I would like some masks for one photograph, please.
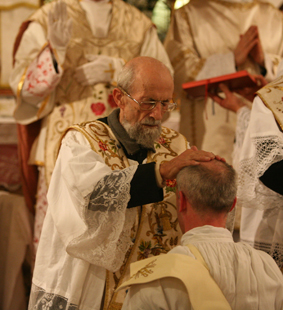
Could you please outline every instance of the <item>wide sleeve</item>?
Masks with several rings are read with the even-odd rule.
[[[98,154],[91,149],[89,144],[80,132],[70,131],[64,138],[52,177],[47,197],[50,210],[56,229],[69,255],[85,260],[92,264],[103,267],[111,271],[116,271],[121,265],[128,249],[132,243],[130,236],[130,231],[133,225],[136,213],[135,208],[127,210],[127,205],[130,198],[130,183],[136,170],[137,166],[131,166],[122,170],[112,171]]]
[[[52,111],[54,104],[54,89],[60,81],[63,73],[63,68],[58,64],[62,62],[65,56],[65,51],[52,51],[47,41],[46,35],[41,25],[36,22],[31,22],[22,37],[17,51],[15,57],[15,62],[14,67],[11,73],[9,83],[17,99],[17,106],[14,115],[16,120],[22,124],[29,124],[45,116]]]

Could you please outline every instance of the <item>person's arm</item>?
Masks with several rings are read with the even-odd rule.
[[[136,171],[131,181],[131,185],[130,194],[131,197],[128,203],[128,208],[139,206],[146,204],[151,203],[162,201],[164,197],[163,194],[163,190],[158,184],[156,175],[156,171],[155,167],[156,165],[153,161],[152,163],[144,164],[138,166]]]
[[[54,220],[55,227],[69,255],[83,260],[95,265],[100,266],[114,272],[119,268],[123,262],[125,254],[132,243],[129,232],[133,225],[136,218],[136,208],[126,209],[130,198],[131,181],[138,166],[131,166],[122,170],[112,170],[97,153],[92,150],[88,141],[81,133],[73,130],[66,134],[62,142],[60,150],[52,176],[48,192],[48,207]]]
[[[129,289],[125,300],[123,304],[122,310],[152,310],[167,309],[190,310],[191,306],[187,291],[183,283],[179,279],[173,278],[163,278],[149,283],[143,284],[132,285]]]

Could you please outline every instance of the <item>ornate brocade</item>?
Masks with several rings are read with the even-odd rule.
[[[120,0],[112,0],[112,18],[107,37],[103,38],[94,37],[84,11],[81,6],[78,0],[63,0],[67,5],[68,16],[73,20],[72,33],[72,37],[67,48],[65,60],[62,65],[64,72],[54,96],[55,107],[48,116],[47,131],[44,157],[46,172],[46,182],[49,185],[51,175],[54,168],[58,148],[60,139],[64,131],[73,124],[94,120],[108,115],[116,105],[111,97],[112,95],[113,85],[102,83],[91,86],[83,86],[76,81],[73,77],[75,68],[76,68],[88,62],[87,57],[88,54],[97,55],[105,55],[122,58],[127,61],[139,55],[144,39],[145,35],[149,28],[153,26],[152,22],[137,9]],[[32,15],[28,20],[39,22],[47,34],[48,13],[53,7],[56,0],[43,6]]]
[[[257,92],[257,95],[261,98],[263,102],[266,106],[268,108],[271,110],[274,116],[282,131],[283,131],[283,75],[272,82],[268,84],[262,88]]]
[[[129,267],[132,262],[167,252],[179,243],[182,234],[178,222],[175,201],[175,180],[168,180],[164,189],[164,200],[160,202],[155,203],[136,208],[136,221],[132,229],[132,233],[131,237],[133,244],[125,255],[125,259],[123,264],[117,272],[113,273],[107,272],[106,289],[104,309],[121,309],[125,295],[125,291],[114,292],[115,289],[129,277]],[[71,128],[80,131],[90,143],[92,149],[104,159],[106,164],[113,170],[123,169],[129,166],[129,162],[116,138],[108,126],[98,121],[94,121],[72,126]],[[159,139],[155,143],[156,153],[149,152],[147,158],[147,162],[155,162],[158,164],[172,159],[187,149],[187,141],[183,136],[173,130],[162,127],[162,133]]]

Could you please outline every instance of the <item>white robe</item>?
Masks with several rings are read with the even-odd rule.
[[[182,88],[182,84],[195,80],[199,80],[237,72],[233,53],[240,38],[240,34],[244,34],[251,25],[257,25],[264,53],[265,66],[267,70],[266,80],[274,80],[277,66],[283,55],[283,27],[282,16],[279,11],[270,4],[259,1],[219,0],[191,0],[188,4],[173,12],[170,26],[164,44],[174,69],[175,85],[176,94],[181,101],[180,114],[180,131],[192,144],[207,151],[211,151],[226,158],[227,162],[231,163],[236,122],[236,116],[208,99],[206,105],[203,98],[192,100],[188,99],[185,92]],[[249,58],[238,70],[247,70],[253,74],[260,74],[259,66]]]
[[[87,140],[80,132],[70,131],[63,140],[61,148],[51,181],[47,197],[49,204],[43,227],[41,238],[38,249],[32,283],[33,283],[30,302],[30,306],[36,304],[37,293],[48,292],[44,297],[50,306],[53,301],[53,307],[62,305],[63,309],[72,309],[70,305],[74,304],[81,310],[100,309],[105,284],[106,270],[115,271],[122,263],[126,252],[132,242],[130,238],[130,231],[135,219],[132,209],[127,209],[127,204],[130,198],[130,183],[138,165],[136,161],[129,160],[131,167],[113,172],[110,167],[105,164],[101,157],[92,150]],[[95,202],[89,204],[90,194],[97,189]],[[111,174],[111,179],[105,186],[103,177]],[[119,177],[115,180],[115,175]]]
[[[242,310],[257,309],[262,310],[283,309],[283,277],[279,269],[271,257],[262,251],[258,251],[243,243],[235,243],[230,232],[223,228],[219,228],[211,226],[204,226],[190,230],[183,235],[181,242],[182,245],[175,248],[168,253],[177,253],[195,257],[186,245],[191,244],[197,247],[208,266],[212,276],[224,294],[232,309],[237,310]],[[130,288],[122,309],[133,310],[161,309],[172,310],[192,310],[186,289],[180,280],[173,278],[164,278],[144,285],[135,285]]]

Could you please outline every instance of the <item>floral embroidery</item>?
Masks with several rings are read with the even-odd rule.
[[[153,248],[152,245],[151,241],[147,241],[141,240],[139,247],[138,256],[137,260],[141,260],[153,255],[154,256],[158,255],[164,252],[164,250],[158,241],[157,239],[157,243],[154,246]],[[153,240],[158,238],[153,237]],[[161,235],[164,236],[166,235]]]
[[[172,179],[174,180],[166,180],[166,184],[165,189],[166,193],[171,192],[176,192],[176,179]]]
[[[92,103],[91,105],[91,109],[94,114],[98,116],[103,114],[105,112],[106,108],[104,104],[105,103],[99,102],[95,103]]]
[[[64,115],[64,113],[66,109],[65,105],[61,106],[63,107],[59,107],[61,108],[59,109],[61,117],[65,116]]]
[[[112,94],[109,94],[108,97],[108,103],[111,107],[112,108],[116,108],[117,106],[117,105]]]
[[[166,139],[164,135],[163,137],[162,134],[157,141],[155,143],[155,147],[157,148],[161,148],[161,145],[167,148],[170,146],[170,140]]]
[[[99,144],[99,147],[103,154],[104,153],[106,153],[104,152],[108,150],[107,143],[105,143],[100,140],[98,144]]]

